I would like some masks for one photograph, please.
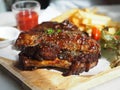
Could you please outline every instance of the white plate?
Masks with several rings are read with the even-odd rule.
[[[0,48],[6,47],[7,46],[11,44],[12,44],[13,41],[16,40],[20,32],[18,29],[12,27],[8,27],[2,26],[0,28],[0,38],[6,39],[2,41],[0,41]]]

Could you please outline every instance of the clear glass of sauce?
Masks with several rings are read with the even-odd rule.
[[[12,6],[12,10],[15,14],[17,26],[21,31],[29,31],[30,30],[37,25],[38,25],[38,20],[40,9],[40,3],[36,1],[26,0],[28,1],[19,1],[15,2]]]

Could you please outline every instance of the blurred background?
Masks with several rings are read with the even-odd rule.
[[[45,9],[49,6],[53,7],[59,10],[63,11],[70,8],[77,7],[82,8],[94,6],[99,5],[120,5],[120,0],[35,0],[38,1],[41,5],[41,9]],[[23,1],[21,0],[0,0],[0,13],[8,11],[11,11],[11,7],[14,2],[19,1]]]

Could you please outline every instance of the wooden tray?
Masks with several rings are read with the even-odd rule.
[[[78,75],[80,76],[75,75],[77,76],[74,75],[66,77],[63,77],[60,72],[54,72],[50,70],[43,69],[39,69],[34,71],[22,71],[18,69],[14,66],[15,62],[15,61],[0,57],[0,69],[5,70],[3,71],[8,71],[6,72],[20,82],[21,85],[24,86],[25,90],[85,90],[93,87],[97,85],[101,84],[110,80],[116,78],[120,76],[120,67],[117,67],[113,69],[109,69],[103,72],[96,74],[98,75],[90,76],[84,76]]]

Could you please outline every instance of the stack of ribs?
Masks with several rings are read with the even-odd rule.
[[[31,70],[39,68],[44,68],[49,67],[56,68],[60,68],[66,71],[62,73],[64,76],[73,75],[78,75],[84,71],[87,72],[92,68],[97,65],[99,57],[100,57],[100,46],[97,41],[96,41],[90,37],[84,32],[80,31],[77,27],[67,20],[66,20],[61,23],[53,22],[44,22],[38,25],[28,32],[21,32],[15,43],[15,47],[19,49],[21,51],[19,54],[19,62],[18,62],[20,67],[25,70]]]

